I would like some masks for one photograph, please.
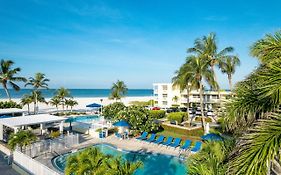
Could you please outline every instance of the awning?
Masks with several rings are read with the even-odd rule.
[[[93,104],[86,105],[86,107],[94,108],[98,108],[102,107],[102,105],[95,103],[91,103]]]
[[[8,114],[21,113],[27,112],[27,111],[22,109],[16,108],[6,108],[4,109],[0,109],[0,115]]]

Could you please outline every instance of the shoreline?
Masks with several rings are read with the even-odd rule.
[[[90,109],[85,106],[92,103],[96,103],[104,105],[103,106],[116,102],[116,100],[111,100],[107,97],[74,97],[72,98],[78,102],[78,105],[74,106],[73,109],[74,110],[86,109]],[[117,101],[120,102],[120,101],[126,105],[129,105],[130,102],[135,101],[148,101],[154,98],[152,97],[154,96],[127,96],[129,97],[124,97],[120,100]],[[39,103],[38,106],[39,106],[39,110],[47,110],[56,109],[56,107],[47,104],[41,103]],[[21,98],[12,98],[12,101],[14,101],[18,103],[20,103]],[[30,104],[30,111],[33,111],[33,104],[34,103]],[[0,101],[8,101],[7,97],[6,99],[0,99]],[[27,110],[27,106],[26,104],[23,108],[23,109]],[[47,102],[52,98],[45,98]],[[62,107],[60,104],[59,109],[62,109]],[[102,103],[101,101],[102,98]]]

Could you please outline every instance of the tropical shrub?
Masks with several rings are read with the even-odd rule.
[[[56,138],[60,136],[61,132],[60,134],[60,131],[54,131],[50,133],[50,137],[52,138]]]
[[[209,123],[213,122],[212,121],[212,119],[208,117],[205,117],[205,121]],[[195,121],[199,121],[197,122],[201,121],[201,117],[197,117],[196,116]]]
[[[106,120],[107,119],[115,119],[115,118],[117,114],[118,113],[126,108],[126,107],[123,103],[119,102],[115,102],[115,103],[110,104],[104,107],[102,113]]]
[[[164,118],[166,116],[166,112],[163,110],[150,110],[149,113],[151,117],[152,118],[157,119]]]
[[[16,103],[17,102],[11,101],[1,101],[0,104],[0,109],[11,108],[20,108],[21,110],[22,106],[21,105]]]
[[[137,130],[142,132],[145,131],[150,132],[154,132],[158,130],[159,128],[159,124],[156,123],[154,118],[152,118],[148,110],[143,107],[139,106],[130,106],[126,108],[118,113],[116,119],[119,120],[123,119],[127,121],[130,125],[130,129],[133,130]]]
[[[151,100],[147,101],[131,101],[130,103],[131,105],[142,106],[152,106],[150,105],[154,106],[155,103],[154,100]]]
[[[22,152],[22,148],[23,148],[29,145],[36,140],[36,138],[35,134],[30,131],[27,131],[21,130],[16,133],[12,134],[11,134],[8,140],[8,146],[11,147],[9,148],[13,150],[17,147],[15,146],[19,146],[19,147]]]
[[[185,112],[172,112],[174,113],[169,113],[167,116],[168,120],[171,121],[178,121],[176,122],[181,123],[185,120],[184,119],[188,118],[188,114]]]

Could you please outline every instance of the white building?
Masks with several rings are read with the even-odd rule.
[[[189,99],[190,107],[195,106],[199,106],[200,102],[199,90],[194,90],[190,91],[189,96],[188,98],[187,90],[182,91],[177,87],[173,87],[172,83],[154,83],[153,86],[153,91],[155,103],[155,106],[162,107],[160,108],[165,108],[174,106],[187,107],[187,102],[189,97]],[[230,96],[230,92],[228,91],[220,91],[220,99],[217,91],[204,91],[203,98],[203,102],[206,108],[212,108],[213,104],[219,104],[220,100],[224,101]]]

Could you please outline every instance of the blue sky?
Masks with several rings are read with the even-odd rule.
[[[8,1],[0,0],[0,58],[8,58],[14,60],[22,69],[22,75],[29,77],[36,72],[43,72],[51,79],[50,86],[54,88],[64,86],[68,88],[109,88],[113,82],[119,79],[124,81],[129,88],[152,88],[152,82],[170,82],[175,70],[184,62],[186,55],[186,48],[192,47],[194,39],[215,31],[218,37],[219,47],[233,46],[242,63],[234,77],[235,82],[241,80],[257,66],[258,62],[249,56],[249,48],[253,42],[262,37],[267,33],[272,33],[280,29],[281,19],[280,10],[281,2],[276,0],[262,1],[245,1],[240,0],[232,1],[218,1],[154,0],[128,0],[124,1],[110,0],[69,1],[63,0],[18,0]],[[218,78],[223,89],[228,87],[226,76],[219,73]]]

